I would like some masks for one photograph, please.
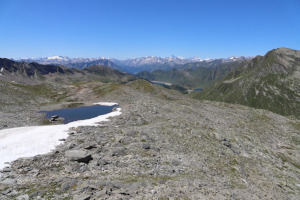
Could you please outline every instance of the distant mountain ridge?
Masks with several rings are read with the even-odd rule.
[[[174,68],[177,69],[183,69],[189,67],[188,64],[198,63],[200,65],[204,66],[208,66],[210,65],[206,63],[212,63],[216,61],[224,63],[230,62],[241,61],[249,59],[250,58],[242,57],[234,57],[218,59],[202,59],[198,57],[186,58],[172,56],[168,57],[159,57],[147,56],[149,57],[135,58],[131,59],[123,60],[112,59],[113,62],[125,69],[134,73],[138,73],[144,71],[153,72],[151,71],[160,70],[169,70]]]
[[[45,65],[49,64],[52,65],[63,65],[71,68],[75,68],[82,69],[90,66],[97,65],[102,65],[116,69],[120,71],[124,71],[119,66],[114,63],[109,59],[103,57],[97,58],[71,58],[64,56],[51,56],[53,57],[39,58],[30,58],[14,59],[15,61],[28,62],[34,62]]]
[[[83,69],[83,68],[95,65],[102,65],[110,67],[118,70],[124,72],[137,73],[143,71],[165,70],[169,70],[173,68],[181,69],[185,67],[184,65],[191,63],[201,63],[203,64],[218,61],[223,63],[246,60],[250,58],[242,57],[233,57],[221,59],[202,59],[198,57],[186,58],[178,57],[174,56],[166,57],[158,57],[150,56],[123,60],[111,58],[106,58],[102,57],[96,58],[71,58],[63,56],[51,56],[53,57],[39,58],[30,58],[14,59],[15,61],[36,62],[40,64],[64,65],[69,67]]]
[[[61,65],[45,65],[34,62],[16,62],[12,60],[0,58],[0,69],[1,73],[0,80],[8,81],[12,81],[20,83],[31,84],[35,84],[46,81],[65,82],[75,80],[79,80],[83,81],[85,80],[89,81],[93,80],[108,81],[126,81],[130,79],[136,79],[130,75],[111,68],[106,66],[100,65],[95,65],[87,67],[83,69],[69,68],[65,66]]]

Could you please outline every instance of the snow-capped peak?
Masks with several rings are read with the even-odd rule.
[[[193,61],[197,61],[202,62],[204,60],[201,58],[196,56],[194,57],[189,58],[189,60]]]
[[[47,57],[48,60],[55,60],[53,59],[63,60],[67,59],[67,57],[59,56],[53,56],[51,57]]]

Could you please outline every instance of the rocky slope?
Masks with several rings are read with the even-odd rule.
[[[122,110],[123,114],[98,127],[80,127],[69,131],[70,135],[63,144],[50,153],[29,158],[20,159],[12,163],[11,167],[2,170],[3,175],[0,180],[0,199],[117,199],[298,199],[300,194],[300,156],[300,121],[291,119],[263,110],[259,110],[239,105],[195,100],[174,91],[165,89],[161,87],[142,80],[137,80],[125,84],[113,83],[97,83],[93,82],[69,86],[67,90],[68,94],[74,94],[70,98],[89,101],[118,101]]]
[[[282,115],[288,116],[292,115],[300,118],[300,51],[284,48],[279,48],[269,52],[264,56],[260,56],[256,57],[251,60],[241,63],[240,66],[227,75],[224,79],[209,89],[195,95],[196,98],[218,101],[222,101],[230,103],[236,103],[258,108],[269,110]]]

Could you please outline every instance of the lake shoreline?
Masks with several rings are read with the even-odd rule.
[[[103,115],[100,115],[94,118],[85,120],[75,121],[67,124],[59,125],[33,126],[27,126],[21,127],[11,128],[0,130],[0,168],[7,166],[6,162],[11,162],[19,158],[24,157],[31,157],[36,155],[48,153],[52,150],[57,146],[63,143],[65,139],[69,136],[68,132],[70,128],[81,126],[99,126],[97,123],[107,121],[109,117],[117,116],[121,114],[121,108],[117,108],[117,110]],[[17,149],[13,148],[17,146]],[[102,102],[98,103],[101,105]]]

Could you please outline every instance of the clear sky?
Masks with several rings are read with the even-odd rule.
[[[27,57],[41,57],[57,55],[73,57],[108,57],[121,58],[151,56],[161,56],[166,57],[172,55],[187,57],[198,56],[202,58],[220,58],[232,56],[248,56],[263,55],[269,50],[280,47],[286,47],[300,50],[300,0],[0,0],[0,57],[14,58]]]

